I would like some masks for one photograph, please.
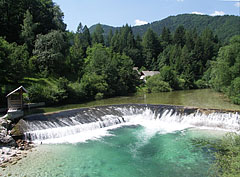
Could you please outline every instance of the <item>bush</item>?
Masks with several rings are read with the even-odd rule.
[[[102,93],[97,93],[95,96],[95,100],[99,100],[103,98],[104,96],[104,94]]]
[[[85,96],[89,99],[93,99],[96,95],[96,94],[100,93],[104,94],[102,96],[103,98],[104,95],[107,91],[109,87],[104,78],[102,75],[98,75],[94,73],[86,73],[88,74],[84,74],[82,79],[81,80],[81,89]]]
[[[202,89],[209,87],[208,86],[208,85],[204,80],[200,79],[198,80],[194,83],[197,87],[197,88]]]
[[[186,86],[186,81],[182,78],[178,78],[178,89],[181,90],[187,89]]]
[[[228,91],[228,95],[229,95],[231,100],[236,104],[240,104],[240,77],[238,77],[234,79],[231,83],[230,87]]]
[[[160,75],[162,79],[162,81],[169,83],[170,87],[174,89],[179,89],[179,85],[176,72],[169,66],[164,66],[160,71]]]
[[[67,92],[65,89],[58,87],[56,88],[52,86],[46,85],[37,84],[33,84],[32,86],[28,88],[28,92],[29,98],[31,102],[44,102],[48,105],[56,104],[60,103],[64,101],[68,98]]]
[[[73,83],[69,83],[68,86],[68,101],[72,103],[75,102],[83,101],[84,99],[84,92],[82,90],[81,86],[79,82],[75,82]]]
[[[168,83],[163,81],[161,76],[162,75],[159,74],[155,75],[148,79],[146,85],[148,89],[149,92],[157,93],[158,92],[167,92],[172,91],[172,90],[169,84]]]

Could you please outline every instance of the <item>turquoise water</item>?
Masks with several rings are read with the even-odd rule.
[[[110,177],[177,177],[199,177],[208,176],[211,171],[210,166],[214,159],[214,154],[209,145],[203,144],[200,142],[215,142],[223,133],[211,130],[191,129],[187,129],[164,133],[164,131],[151,129],[138,125],[124,126],[119,128],[108,130],[108,136],[104,136],[96,140],[89,140],[83,143],[67,144],[51,144],[39,145],[34,152],[29,153],[27,158],[20,161],[15,165],[7,167],[6,171],[2,171],[3,175],[20,176],[59,176]]]

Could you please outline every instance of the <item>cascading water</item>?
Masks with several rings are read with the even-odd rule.
[[[240,127],[239,116],[239,112],[232,112],[212,110],[203,110],[195,108],[186,108],[179,106],[155,105],[117,105],[115,106],[107,106],[74,110],[70,111],[37,117],[35,116],[29,117],[20,123],[24,126],[24,130],[25,138],[37,142],[51,143],[74,142],[85,141],[90,138],[97,138],[108,134],[108,130],[121,126],[128,125],[140,125],[146,127],[150,127],[161,133],[168,132],[185,129],[190,127],[222,129],[233,131],[238,131]]]

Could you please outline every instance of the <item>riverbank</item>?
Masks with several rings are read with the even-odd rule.
[[[15,165],[20,160],[23,158],[27,157],[28,152],[30,152],[37,146],[31,142],[23,141],[24,140],[19,140],[16,142],[17,146],[18,147],[2,146],[0,148],[0,155],[1,153],[0,162],[0,168],[4,171],[5,168],[10,165]],[[1,177],[1,172],[0,175]]]

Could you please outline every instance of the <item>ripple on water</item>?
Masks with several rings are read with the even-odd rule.
[[[21,160],[15,165],[7,167],[5,171],[0,173],[4,175],[21,176],[81,176],[124,176],[128,177],[141,176],[201,176],[207,176],[208,170],[214,158],[213,153],[209,152],[209,147],[200,142],[203,139],[210,141],[215,141],[224,134],[221,131],[194,129],[189,129],[162,134],[158,131],[149,131],[146,127],[138,126],[127,126],[108,131],[114,136],[104,137],[98,140],[90,140],[84,143],[66,144],[39,145],[36,149],[36,151],[30,152],[26,158]]]

